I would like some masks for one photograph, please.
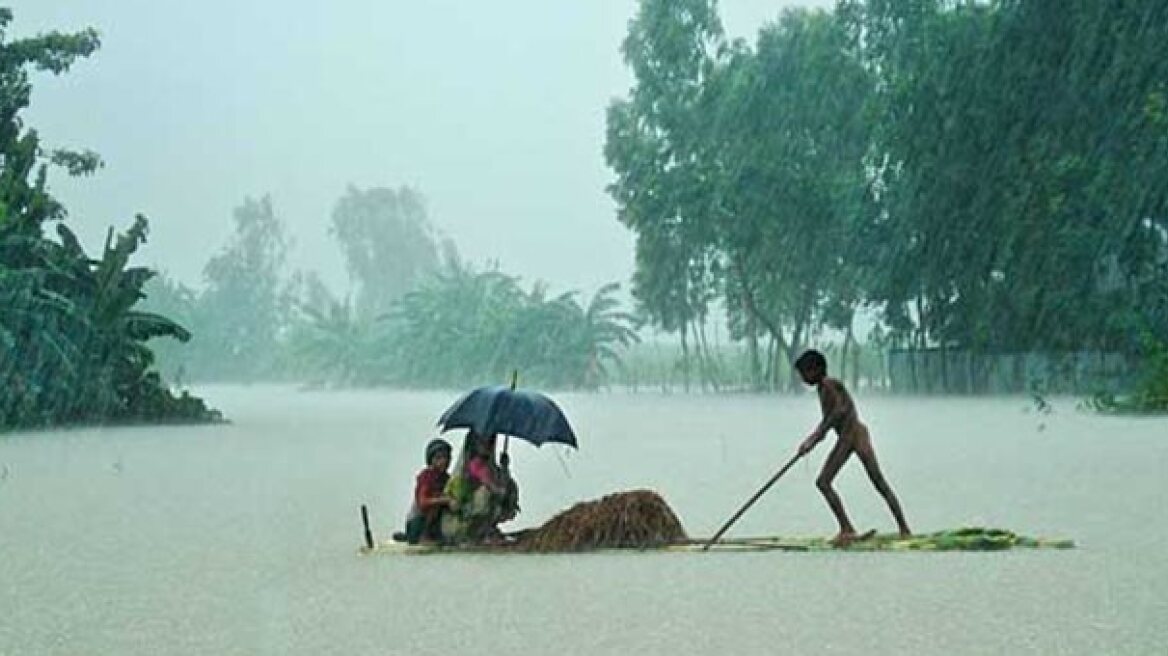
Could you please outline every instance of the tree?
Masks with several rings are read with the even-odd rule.
[[[364,386],[387,382],[391,377],[393,366],[386,338],[386,328],[380,320],[357,313],[347,299],[343,302],[330,300],[325,307],[304,304],[297,308],[305,316],[294,328],[290,343],[296,361],[294,367],[316,385],[332,385],[341,387]]]
[[[0,7],[0,146],[4,155],[0,172],[0,236],[8,238],[6,254],[9,265],[18,260],[16,237],[38,238],[43,235],[43,224],[48,221],[64,219],[66,209],[46,192],[47,171],[49,162],[66,166],[70,174],[78,175],[93,172],[101,163],[94,153],[63,150],[44,152],[36,130],[25,129],[19,114],[29,106],[32,88],[28,69],[60,75],[68,71],[76,60],[90,56],[101,45],[97,33],[90,28],[70,35],[55,32],[13,41],[6,40],[8,26],[14,18],[10,9]],[[22,245],[31,248],[36,244],[35,239]]]
[[[383,314],[392,303],[414,287],[422,277],[436,270],[438,263],[438,251],[433,229],[427,218],[422,195],[408,187],[396,189],[372,188],[364,191],[351,185],[333,209],[331,231],[341,246],[350,275],[358,288],[356,310],[371,315]]]
[[[270,198],[266,196],[260,199],[247,198],[234,212],[235,231],[228,244],[204,266],[204,276],[207,286],[200,300],[197,346],[201,354],[198,375],[205,377],[252,378],[272,373],[278,340],[289,310],[283,294],[282,271],[285,264],[289,242],[284,226],[274,212]]]
[[[621,49],[636,79],[627,99],[614,101],[608,108],[605,156],[617,179],[608,188],[618,205],[618,219],[637,234],[636,261],[632,292],[642,314],[653,324],[682,337],[685,384],[688,388],[690,377],[689,335],[704,324],[716,284],[711,268],[715,260],[707,223],[700,220],[710,204],[704,163],[699,157],[705,133],[704,117],[699,110],[703,99],[703,87],[725,45],[715,3],[708,0],[641,0]]]
[[[141,305],[143,309],[172,319],[181,326],[195,327],[200,319],[200,295],[198,291],[169,276],[164,272],[160,272],[145,283],[142,289],[144,296]],[[189,379],[190,371],[199,369],[200,354],[190,340],[178,342],[168,339],[150,341],[150,347],[154,352],[158,369],[166,374],[168,379],[180,386]]]
[[[724,280],[731,315],[744,312],[749,316],[738,325],[762,325],[778,346],[774,371],[794,371],[789,366],[812,333],[824,325],[850,333],[852,317],[862,297],[860,283],[864,248],[866,206],[870,204],[867,159],[871,143],[867,109],[873,82],[858,60],[846,50],[846,34],[830,13],[787,10],[777,22],[761,29],[754,52],[740,46],[712,82],[716,130],[708,156],[715,164],[716,205],[709,214],[728,276]]]
[[[866,59],[880,76],[885,112],[878,145],[891,164],[883,170],[889,247],[883,262],[888,273],[880,293],[893,323],[915,322],[918,346],[936,342],[972,348],[1059,350],[1085,348],[1121,348],[1135,341],[1130,320],[1114,322],[1116,313],[1127,315],[1156,261],[1167,196],[1154,180],[1168,164],[1163,111],[1165,64],[1155,51],[1168,33],[1168,9],[1161,3],[1045,3],[1005,1],[985,5],[943,2],[903,3],[873,1],[845,3],[854,33],[863,35]]]
[[[100,260],[89,259],[72,232],[63,224],[57,225],[58,242],[43,236],[44,223],[65,219],[66,209],[47,192],[48,164],[63,166],[72,176],[93,172],[101,163],[94,153],[63,150],[43,151],[36,131],[25,129],[19,115],[28,105],[31,92],[29,69],[64,74],[76,59],[90,55],[99,45],[92,29],[70,35],[56,32],[16,41],[3,40],[13,14],[0,7],[0,308],[0,388],[6,390],[0,403],[0,428],[108,421],[210,420],[218,416],[192,396],[173,397],[152,367],[153,355],[145,342],[156,336],[189,339],[187,331],[169,318],[137,309],[143,286],[154,272],[128,264],[131,256],[146,238],[147,220],[139,215],[127,232],[115,237],[111,228]]]
[[[580,345],[578,351],[584,358],[576,374],[579,384],[587,388],[594,389],[601,385],[610,375],[608,365],[621,366],[621,352],[640,341],[636,328],[637,321],[632,314],[621,309],[619,301],[614,296],[620,289],[619,283],[608,283],[599,288],[583,309],[582,316],[570,324],[576,329],[576,342]]]
[[[469,385],[506,382],[514,369],[520,371],[526,385],[559,388],[596,388],[607,380],[607,365],[620,365],[621,349],[636,340],[630,315],[620,310],[614,296],[616,284],[602,286],[585,309],[577,302],[578,292],[569,291],[550,298],[545,283],[535,283],[529,291],[521,288],[517,279],[495,270],[477,271],[453,258],[439,271],[395,303],[378,332],[376,345],[369,352],[380,354],[385,380],[396,384],[463,388]]]
[[[717,381],[703,331],[710,303],[719,295],[726,301],[733,336],[749,341],[752,362],[758,361],[757,337],[765,334],[778,346],[768,367],[773,385],[813,330],[827,324],[850,333],[851,319],[862,298],[857,249],[866,206],[871,204],[867,102],[874,80],[847,47],[847,34],[830,13],[788,12],[761,32],[755,50],[741,42],[725,45],[712,3],[645,1],[631,24],[623,52],[637,80],[628,100],[615,102],[609,109],[606,156],[618,179],[609,189],[617,200],[620,220],[637,233],[637,265],[632,293],[652,323],[681,334],[685,353],[687,335],[693,333],[704,380]]]

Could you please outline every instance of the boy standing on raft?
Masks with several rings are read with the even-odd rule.
[[[870,480],[886,501],[897,523],[901,538],[911,537],[911,532],[904,518],[899,502],[880,470],[867,426],[860,421],[854,403],[841,381],[827,376],[827,363],[825,357],[817,350],[807,350],[796,360],[795,366],[806,384],[816,387],[824,419],[800,445],[798,451],[800,456],[807,454],[834,428],[838,437],[816,480],[816,485],[825,498],[839,524],[839,532],[831,541],[839,546],[846,545],[857,538],[856,532],[845,511],[841,499],[831,486],[832,482],[848,458],[855,453],[864,466]]]

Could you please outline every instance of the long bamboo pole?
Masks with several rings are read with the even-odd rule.
[[[707,551],[752,505],[802,457],[803,453],[797,453],[760,489],[727,521],[703,547],[702,551]]]

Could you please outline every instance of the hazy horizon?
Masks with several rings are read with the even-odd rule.
[[[604,188],[613,178],[602,157],[605,109],[613,98],[625,95],[632,81],[619,50],[636,2],[466,4],[445,2],[383,4],[350,0],[294,10],[270,1],[201,3],[197,6],[129,0],[113,5],[70,1],[13,3],[12,37],[93,27],[101,33],[102,49],[63,76],[37,75],[28,120],[50,147],[90,148],[102,154],[106,166],[93,177],[74,179],[54,170],[49,187],[70,209],[69,224],[91,249],[99,248],[109,226],[124,230],[137,212],[150,217],[152,233],[137,262],[157,267],[189,285],[201,285],[202,266],[230,237],[232,210],[246,198],[268,194],[294,240],[288,269],[316,269],[335,291],[346,292],[348,283],[340,253],[327,231],[333,205],[347,187],[413,186],[427,198],[430,221],[476,266],[493,261],[505,272],[565,289],[591,291],[609,281],[627,282],[633,268],[634,235],[616,221],[614,204]],[[759,28],[789,6],[831,6],[830,2],[776,2],[737,0],[718,3],[728,36],[753,40]]]

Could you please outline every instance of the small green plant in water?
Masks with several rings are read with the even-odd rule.
[[[1168,413],[1168,345],[1157,339],[1149,332],[1145,331],[1142,337],[1144,367],[1140,382],[1135,392],[1129,395],[1119,396],[1109,392],[1099,392],[1085,402],[1088,407],[1099,412],[1112,413]]]
[[[1053,412],[1053,407],[1047,400],[1045,387],[1043,383],[1040,379],[1035,378],[1031,380],[1029,386],[1032,405],[1034,411],[1038,413],[1039,419],[1036,428],[1040,433],[1046,429],[1045,417],[1049,415]]]

